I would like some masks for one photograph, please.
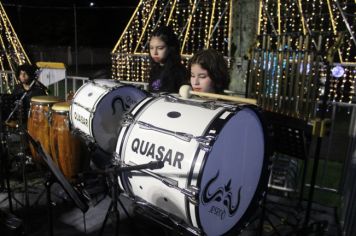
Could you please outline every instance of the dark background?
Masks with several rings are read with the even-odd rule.
[[[74,12],[76,12],[77,22],[77,38],[78,46],[81,46],[113,48],[129,20],[140,0],[96,0],[98,1],[81,0],[3,0],[2,3],[19,38],[25,48],[29,45],[58,46],[74,46],[75,42],[75,29]],[[94,5],[90,6],[91,1]]]

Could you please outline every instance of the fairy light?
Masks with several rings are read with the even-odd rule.
[[[176,34],[180,36],[182,58],[185,64],[193,53],[204,48],[204,41],[209,35],[209,29],[212,34],[210,40],[207,41],[208,45],[223,53],[229,60],[230,52],[229,46],[231,35],[231,12],[232,0],[215,0],[213,5],[211,1],[199,0],[192,0],[188,1],[178,0],[171,1],[167,0],[162,1],[154,0],[141,0],[129,22],[112,52],[112,77],[115,79],[147,82],[149,69],[148,42],[153,29],[163,23],[172,27]],[[212,9],[215,3],[215,10]]]
[[[0,1],[0,35],[1,33],[0,42],[0,47],[3,52],[0,56],[0,70],[8,70],[15,71],[14,65],[20,65],[26,63],[32,64],[28,58],[26,53],[23,48],[11,23]],[[1,82],[3,90],[0,92],[5,93],[11,93],[11,86],[9,83],[7,74],[1,74]],[[15,83],[18,81],[16,80],[13,82]]]

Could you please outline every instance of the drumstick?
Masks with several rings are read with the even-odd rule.
[[[188,98],[192,96],[190,95],[195,95],[205,97],[213,98],[230,101],[237,102],[246,103],[256,105],[257,102],[256,99],[243,98],[234,96],[230,96],[218,94],[203,92],[192,91],[192,88],[188,85],[184,85],[180,87],[179,91],[179,95],[184,98]]]

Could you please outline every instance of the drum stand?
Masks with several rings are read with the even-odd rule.
[[[1,161],[0,159],[1,165],[0,169],[1,168],[0,172],[1,176],[1,188],[2,190],[6,190],[8,194],[7,198],[8,198],[10,212],[13,212],[12,199],[11,189],[10,184],[10,177],[9,166],[8,155],[7,144],[5,136],[3,130],[2,132],[3,126],[2,122],[0,125],[0,145]]]
[[[124,211],[127,217],[130,218],[129,214],[128,212],[119,198],[121,192],[123,192],[119,189],[118,178],[118,174],[108,173],[108,181],[111,188],[111,201],[108,209],[101,227],[99,232],[99,236],[102,236],[104,231],[105,226],[109,217],[114,218],[113,222],[115,222],[115,236],[118,236],[119,231],[120,213],[118,209],[118,202]]]
[[[111,168],[108,168],[104,170],[98,170],[86,172],[87,173],[91,173],[99,175],[106,175],[111,189],[111,202],[108,209],[104,219],[103,223],[99,232],[99,236],[102,236],[109,216],[114,218],[115,226],[115,236],[118,236],[119,230],[120,213],[118,207],[118,202],[128,218],[131,218],[128,212],[119,198],[121,192],[122,192],[119,188],[118,179],[121,173],[129,171],[137,171],[145,169],[159,169],[164,167],[164,163],[160,161],[152,161],[146,164],[120,167],[115,166]]]
[[[0,160],[1,164],[0,171],[1,185],[1,189],[7,191],[7,197],[9,206],[10,214],[0,211],[0,220],[8,229],[15,230],[19,229],[23,225],[23,221],[10,213],[13,213],[12,198],[12,193],[10,183],[9,161],[7,144],[7,140],[5,136],[3,120],[2,108],[5,107],[2,97],[0,97],[0,134],[0,152],[1,156]],[[2,202],[6,200],[5,198]],[[4,180],[5,177],[5,182]]]

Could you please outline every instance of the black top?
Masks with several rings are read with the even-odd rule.
[[[150,73],[149,84],[149,91],[152,92],[163,92],[176,93],[178,92],[180,87],[184,84],[186,84],[187,76],[187,70],[185,66],[183,64],[179,63],[171,66],[170,67],[166,66],[155,66],[151,69]]]
[[[27,121],[27,115],[30,108],[30,106],[31,98],[35,96],[43,96],[47,95],[45,90],[43,88],[36,84],[35,83],[32,87],[27,93],[23,100],[23,120],[26,121]],[[22,84],[17,84],[14,89],[12,94],[15,96],[20,97],[27,91],[23,88]]]

